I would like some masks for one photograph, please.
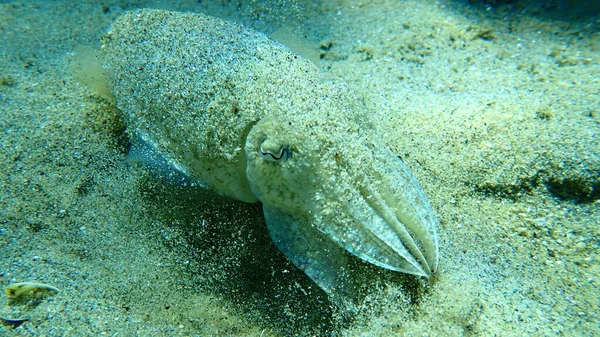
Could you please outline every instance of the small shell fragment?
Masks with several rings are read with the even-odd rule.
[[[53,296],[61,291],[58,289],[49,285],[39,283],[31,282],[22,282],[18,283],[15,283],[5,287],[5,292],[10,299],[21,301],[19,300],[41,299]]]
[[[15,319],[5,318],[0,317],[0,323],[2,323],[2,325],[9,326],[11,326],[13,329],[18,327],[24,323],[25,322],[29,320],[28,318],[19,318]]]

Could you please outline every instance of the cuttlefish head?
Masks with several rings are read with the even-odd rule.
[[[248,133],[245,148],[247,161],[246,174],[252,191],[262,203],[270,236],[281,251],[320,286],[327,291],[334,289],[347,274],[344,263],[344,250],[372,264],[395,271],[428,277],[437,271],[438,259],[438,241],[435,219],[429,203],[417,182],[409,170],[371,130],[363,130],[345,120],[329,121],[312,120],[305,118],[272,118],[258,121]]]

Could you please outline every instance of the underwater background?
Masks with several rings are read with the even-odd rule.
[[[0,335],[15,336],[393,336],[600,336],[600,3],[596,1],[323,0],[319,1],[0,1],[0,286],[27,281],[58,287],[60,294],[23,302],[13,301],[3,292],[0,298]],[[331,77],[343,79],[359,92],[372,109],[367,112],[387,144],[410,168],[427,194],[440,222],[440,268],[435,278],[429,281],[357,263],[364,274],[364,295],[353,312],[336,308],[319,288],[279,252],[269,239],[260,205],[229,200],[198,188],[179,186],[155,178],[144,166],[125,163],[129,142],[120,113],[109,98],[93,56],[112,22],[125,11],[144,7],[203,13],[238,22],[269,35],[312,61]]]

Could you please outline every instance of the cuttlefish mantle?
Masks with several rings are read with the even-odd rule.
[[[367,109],[363,101],[343,83],[326,79],[313,64],[262,34],[236,24],[200,14],[187,14],[155,10],[137,10],[123,14],[112,26],[104,41],[105,68],[119,108],[123,111],[129,132],[151,143],[167,161],[194,180],[220,194],[246,202],[261,202],[270,235],[278,249],[328,293],[349,292],[344,286],[348,272],[345,257],[347,252],[382,268],[427,277],[435,273],[438,265],[438,241],[435,218],[427,198],[409,170],[375,133],[366,120]]]

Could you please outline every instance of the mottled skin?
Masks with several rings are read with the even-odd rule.
[[[367,109],[361,99],[342,83],[325,79],[313,64],[259,33],[238,25],[203,15],[175,13],[156,10],[139,10],[124,14],[114,23],[104,42],[105,66],[119,107],[124,113],[131,133],[142,137],[192,179],[223,195],[248,202],[262,202],[269,233],[279,249],[328,293],[352,291],[340,288],[347,273],[344,250],[380,267],[428,277],[437,270],[438,246],[435,220],[426,197],[408,169],[373,131],[364,117]]]

